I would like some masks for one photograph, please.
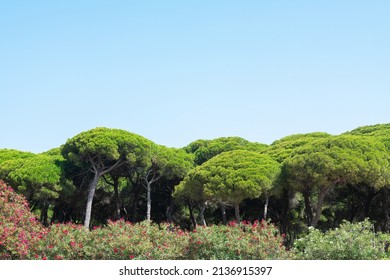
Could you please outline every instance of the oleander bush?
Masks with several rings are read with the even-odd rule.
[[[283,245],[284,236],[281,236],[275,226],[265,221],[251,223],[245,221],[239,224],[235,222],[230,222],[228,226],[215,225],[207,227],[198,227],[194,232],[190,233],[189,245],[186,259],[208,259],[223,260],[227,259],[234,260],[250,260],[271,259],[275,260],[280,259],[287,259],[291,258],[291,253],[289,253]]]
[[[95,227],[92,231],[86,230],[82,225],[69,224],[55,224],[51,226],[44,240],[41,240],[40,246],[34,253],[34,259],[55,259],[86,260],[90,259],[97,260],[109,260],[144,259],[177,259],[183,257],[183,244],[186,244],[186,235],[183,231],[174,228],[170,230],[169,225],[159,225],[147,223],[134,224],[122,220],[114,222],[109,221],[106,227]]]
[[[108,259],[117,260],[134,259],[157,260],[194,259],[283,259],[290,258],[290,254],[286,250],[282,244],[283,240],[274,226],[265,222],[252,224],[248,223],[238,224],[232,223],[228,226],[220,226],[200,227],[191,232],[184,231],[170,224],[156,224],[145,222],[138,224],[134,224],[121,220],[114,222],[110,221],[107,226],[94,228],[91,232],[79,225],[69,224],[55,224],[50,227],[45,238],[41,240],[40,245],[31,255],[34,259]]]
[[[15,193],[13,189],[2,181],[0,181],[0,259],[28,259],[30,253],[44,237],[46,232],[45,228],[39,223],[36,216],[31,213],[28,203],[22,195]]]
[[[355,223],[351,223],[346,221],[337,228],[329,230],[324,233],[317,229],[311,228],[310,227],[308,235],[294,242],[294,249],[295,257],[299,259],[316,260],[371,260],[382,259],[386,257],[386,240],[389,236],[375,233],[373,226],[368,219],[364,221]]]
[[[206,227],[198,226],[194,231],[185,231],[171,224],[156,224],[148,222],[133,224],[124,220],[114,221],[108,221],[107,225],[88,230],[81,225],[69,223],[65,224],[53,224],[47,228],[43,227],[32,213],[26,200],[23,196],[15,193],[12,188],[0,181],[0,259],[85,260],[191,260],[205,259],[227,260],[298,259],[321,260],[365,260],[386,259],[390,258],[388,250],[390,239],[390,234],[379,234],[375,232],[372,223],[368,220],[357,223],[344,222],[338,228],[322,232],[317,229],[311,228],[308,234],[295,242],[291,252],[284,247],[284,235],[280,235],[276,227],[269,222],[264,221],[246,222],[239,223],[231,222],[227,225],[213,225]]]

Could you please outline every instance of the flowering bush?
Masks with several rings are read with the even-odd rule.
[[[192,232],[187,232],[169,224],[158,225],[145,222],[138,224],[133,224],[121,220],[114,222],[109,222],[107,226],[94,228],[91,232],[81,226],[72,224],[60,224],[52,225],[45,238],[41,240],[40,245],[31,255],[34,259],[110,259],[114,260],[137,259],[153,260],[194,259],[283,259],[290,257],[282,245],[282,238],[273,226],[265,222],[252,224],[248,223],[239,225],[233,223],[228,226],[221,226],[201,227]]]
[[[29,252],[34,249],[37,244],[45,235],[45,230],[34,215],[30,211],[28,203],[24,197],[15,193],[13,189],[5,184],[3,181],[0,181],[0,259],[25,259],[29,258]]]
[[[308,235],[298,240],[294,244],[294,251],[298,259],[325,260],[362,260],[381,259],[385,257],[385,249],[384,238],[376,234],[373,230],[373,225],[367,220],[357,223],[344,222],[340,227],[323,233],[317,229],[311,228]]]
[[[110,221],[106,227],[96,227],[91,231],[86,230],[83,226],[72,224],[56,224],[51,226],[45,239],[41,241],[40,246],[35,252],[30,255],[37,259],[72,259],[70,260],[83,259],[123,260],[130,259],[156,259],[160,260],[169,259],[179,259],[183,257],[183,244],[186,244],[188,238],[184,232],[167,224],[159,225],[147,223],[133,224],[122,220],[114,222]]]
[[[279,235],[278,230],[271,224],[265,221],[250,223],[245,221],[239,225],[235,222],[230,222],[228,226],[221,226],[199,227],[190,234],[189,246],[187,250],[187,254],[186,259],[195,259],[238,260],[283,259],[287,259],[291,258],[290,254],[283,245],[283,236]]]
[[[32,259],[73,260],[102,259],[106,260],[143,259],[160,260],[171,259],[285,259],[291,257],[282,245],[283,239],[274,226],[266,222],[256,222],[252,224],[248,222],[237,224],[233,222],[226,226],[199,227],[190,233],[170,224],[156,224],[145,222],[138,224],[133,224],[122,220],[114,222],[110,221],[103,227],[97,227],[90,231],[79,225],[70,223],[66,224],[53,224],[48,228],[44,228],[30,211],[27,201],[22,196],[15,193],[11,188],[0,181],[0,259]]]

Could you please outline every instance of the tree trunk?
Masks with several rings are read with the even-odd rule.
[[[205,210],[206,206],[205,204],[201,204],[199,207],[199,218],[201,222],[202,227],[203,226],[207,226],[206,221],[204,215]]]
[[[121,218],[121,212],[120,208],[121,208],[120,202],[119,191],[119,185],[118,187],[119,182],[118,178],[114,177],[113,179],[113,183],[115,195],[115,207],[116,205],[115,219],[118,220]]]
[[[49,205],[48,203],[44,203],[43,208],[42,206],[40,218],[42,224],[46,227],[48,226],[48,211]]]
[[[174,203],[173,199],[171,199],[170,204],[167,208],[166,212],[167,222],[169,223],[173,223],[173,215],[174,207]]]
[[[310,194],[307,192],[303,192],[304,199],[305,205],[305,210],[307,217],[307,224],[310,226],[312,222],[313,218],[312,205],[311,207],[310,196],[309,198]]]
[[[188,200],[187,205],[189,209],[190,218],[191,222],[193,224],[194,230],[197,227],[197,223],[194,215],[193,212],[192,202],[190,200],[189,202]]]
[[[100,175],[98,173],[94,173],[94,176],[91,182],[88,190],[87,201],[86,209],[85,214],[84,227],[85,227],[89,229],[90,225],[91,216],[92,206],[94,196],[95,192],[99,179]]]
[[[281,233],[287,233],[288,221],[288,215],[290,208],[290,196],[288,190],[284,190],[283,199],[283,205],[281,223]]]
[[[374,198],[377,194],[378,193],[374,191],[370,191],[366,198],[364,205],[364,212],[365,218],[368,218],[370,213],[371,204]]]
[[[318,194],[318,199],[316,207],[316,211],[314,216],[310,225],[314,227],[316,227],[322,213],[322,209],[325,196],[326,196],[327,190],[328,189],[321,189],[319,195]]]
[[[137,222],[138,214],[138,204],[140,189],[140,187],[133,184],[133,194],[132,198],[133,198],[132,202],[131,215],[131,220],[133,223]]]
[[[390,230],[390,221],[389,204],[388,191],[387,187],[384,187],[383,190],[383,207],[384,219],[384,223],[383,232],[388,233]]]
[[[235,204],[234,207],[235,212],[235,216],[237,223],[240,223],[241,220],[240,217],[239,204]]]
[[[269,199],[268,195],[266,193],[266,199],[264,207],[264,212],[263,219],[266,220],[267,218],[268,209]]]
[[[147,187],[146,185],[147,191],[147,215],[146,219],[147,221],[151,221],[151,182],[147,182]]]
[[[220,207],[222,216],[222,221],[225,226],[227,223],[226,208],[224,204],[222,203],[220,203]]]

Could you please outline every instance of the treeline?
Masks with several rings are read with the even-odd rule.
[[[337,136],[319,132],[287,136],[269,145],[251,142],[239,137],[224,137],[211,140],[197,140],[182,148],[170,148],[159,145],[139,135],[121,129],[97,128],[83,132],[70,139],[62,146],[40,154],[7,149],[0,149],[0,178],[27,198],[33,211],[39,215],[42,223],[46,225],[55,222],[69,222],[82,223],[87,227],[104,224],[109,220],[124,219],[133,222],[148,220],[156,222],[172,222],[186,228],[193,228],[199,225],[226,223],[230,220],[251,220],[270,219],[291,240],[311,226],[321,229],[334,228],[344,221],[361,221],[368,217],[375,224],[377,231],[390,232],[389,198],[390,178],[390,123],[361,127]]]

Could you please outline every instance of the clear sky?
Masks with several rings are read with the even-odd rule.
[[[0,104],[1,126],[0,147],[40,152],[59,146],[78,133],[99,126],[124,129],[141,135],[165,146],[182,147],[197,139],[210,139],[223,136],[240,136],[249,140],[268,144],[289,134],[323,131],[336,134],[364,125],[390,122],[390,1],[384,0],[306,0],[266,0],[220,1],[200,0],[186,1],[94,0],[40,1],[0,0]]]

